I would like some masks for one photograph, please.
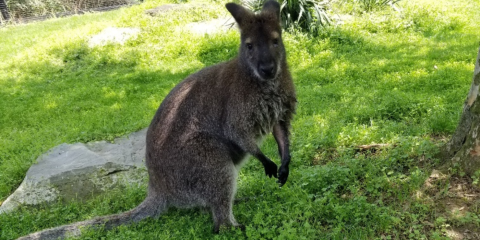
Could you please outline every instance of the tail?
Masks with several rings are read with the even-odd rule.
[[[19,238],[16,240],[35,240],[58,239],[63,239],[67,237],[78,236],[81,234],[81,230],[87,228],[103,228],[107,230],[116,227],[116,226],[138,222],[148,217],[156,217],[162,213],[166,208],[165,202],[157,198],[148,196],[142,203],[135,208],[127,212],[100,217],[93,219],[53,228],[37,232]]]

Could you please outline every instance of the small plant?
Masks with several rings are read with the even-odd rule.
[[[478,170],[473,174],[472,178],[473,182],[471,183],[474,185],[479,185],[480,175],[480,170]]]
[[[401,1],[402,0],[354,0],[357,2],[361,4],[364,11],[368,12],[378,9],[386,7],[388,5],[392,6],[392,5],[397,3]]]
[[[282,26],[286,29],[292,29],[298,27],[303,30],[315,34],[322,28],[330,24],[330,19],[326,11],[331,0],[320,1],[322,0],[285,0],[281,1],[281,16]],[[242,0],[243,4],[250,9],[255,12],[259,11],[265,0]]]

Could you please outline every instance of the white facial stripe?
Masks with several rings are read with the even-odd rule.
[[[280,36],[278,32],[274,31],[271,33],[272,38],[275,39],[279,38],[279,36]]]
[[[258,71],[256,67],[250,63],[249,62],[250,67],[253,71],[254,75],[261,80],[266,80],[262,78]]]
[[[277,70],[275,78],[277,78],[280,73],[282,69],[281,68],[281,64],[279,63],[277,63]]]

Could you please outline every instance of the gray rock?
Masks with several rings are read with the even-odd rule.
[[[166,13],[173,10],[180,9],[184,8],[184,6],[180,4],[165,4],[163,5],[162,5],[153,9],[151,9],[145,10],[145,13],[152,16],[158,16],[162,14]]]
[[[195,22],[189,23],[184,26],[180,26],[177,28],[181,31],[186,30],[191,33],[202,35],[209,34],[214,34],[220,32],[225,32],[232,28],[235,24],[234,18],[230,17],[225,18],[221,18],[215,19],[209,21]],[[209,6],[205,4],[165,4],[158,7],[151,9],[145,10],[146,14],[157,17],[165,15],[173,11],[184,11],[189,9],[193,9],[197,8],[204,9],[208,8]]]
[[[137,37],[141,30],[138,28],[125,28],[107,27],[98,34],[91,37],[88,42],[88,46],[92,48],[98,46],[103,46],[109,44],[119,44],[124,45],[127,40],[132,39]]]
[[[193,8],[204,8],[208,6],[205,4],[165,4],[158,7],[152,9],[148,9],[144,11],[147,14],[155,17],[162,16],[173,11],[185,10]]]
[[[213,34],[221,32],[225,32],[231,29],[232,29],[235,24],[235,20],[231,17],[226,17],[228,18],[220,18],[207,21],[189,23],[183,27],[181,28],[186,28],[189,32],[202,35],[209,34]]]
[[[356,18],[352,15],[344,14],[336,14],[331,17],[331,20],[337,25],[342,25],[349,22],[351,22]]]
[[[144,164],[146,128],[129,136],[116,139],[112,144],[104,141],[87,143],[62,144],[50,150],[38,158],[36,163],[29,169],[24,180],[18,189],[4,201],[0,208],[0,214],[11,211],[22,205],[37,205],[59,200],[84,200],[102,193],[110,189],[118,187],[143,184],[147,178],[147,174]]]

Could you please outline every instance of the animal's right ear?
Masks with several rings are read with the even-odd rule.
[[[262,13],[264,13],[268,15],[271,15],[275,21],[279,22],[280,20],[280,12],[281,8],[280,4],[276,1],[272,0],[268,0],[264,5],[262,9]]]
[[[250,17],[255,14],[247,9],[242,6],[235,3],[227,3],[226,6],[227,9],[232,15],[240,27],[241,28]]]

